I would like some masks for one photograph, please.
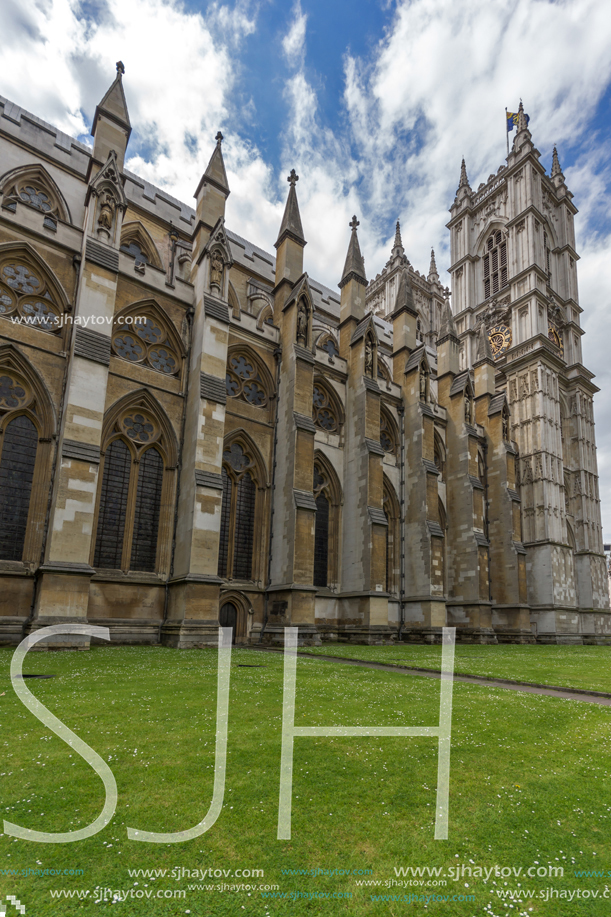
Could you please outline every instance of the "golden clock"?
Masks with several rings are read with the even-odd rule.
[[[548,337],[560,350],[562,356],[563,354],[563,342],[558,332],[553,325],[548,325]]]
[[[496,359],[500,358],[511,346],[512,342],[512,336],[511,329],[507,326],[503,324],[494,325],[489,331],[488,336],[493,356]]]

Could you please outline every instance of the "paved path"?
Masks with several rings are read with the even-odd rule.
[[[611,707],[611,694],[580,689],[575,689],[513,681],[506,679],[495,679],[474,675],[458,674],[454,673],[454,681],[487,687],[500,688],[528,693],[543,695],[592,703]],[[298,655],[305,658],[338,663],[431,678],[440,678],[441,673],[437,671],[399,665],[352,659],[327,655],[309,653],[301,650]],[[252,646],[248,649],[256,649],[262,652],[284,653],[283,649],[266,647]]]

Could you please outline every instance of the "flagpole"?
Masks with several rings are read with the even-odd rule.
[[[507,119],[508,115],[507,112],[507,108],[505,108],[505,132],[506,136],[507,152],[507,158],[509,155],[509,140],[508,135],[509,133],[507,127]]]

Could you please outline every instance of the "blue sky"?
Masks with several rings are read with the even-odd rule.
[[[229,226],[269,250],[277,233],[291,167],[300,174],[298,190],[306,239],[306,270],[330,286],[337,285],[344,259],[352,213],[357,212],[368,277],[376,275],[387,259],[397,217],[401,220],[407,255],[418,270],[427,271],[432,244],[441,273],[448,264],[447,209],[454,196],[463,154],[474,188],[496,170],[505,158],[504,108],[514,109],[523,97],[534,140],[549,170],[554,142],[580,214],[577,219],[580,292],[585,330],[584,358],[602,389],[595,402],[605,531],[611,534],[611,373],[606,336],[611,306],[611,218],[609,212],[611,121],[611,19],[607,0],[304,0],[291,4],[276,0],[79,0],[4,0],[0,5],[0,93],[71,134],[86,139],[94,108],[114,76],[115,60],[122,59],[127,70],[124,81],[133,127],[127,167],[189,202],[221,128],[231,190],[226,214]]]

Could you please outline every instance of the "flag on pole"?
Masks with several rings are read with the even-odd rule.
[[[519,112],[514,113],[506,111],[506,127],[507,133],[511,132],[517,126],[518,122]],[[524,114],[527,126],[530,119],[528,114]]]

